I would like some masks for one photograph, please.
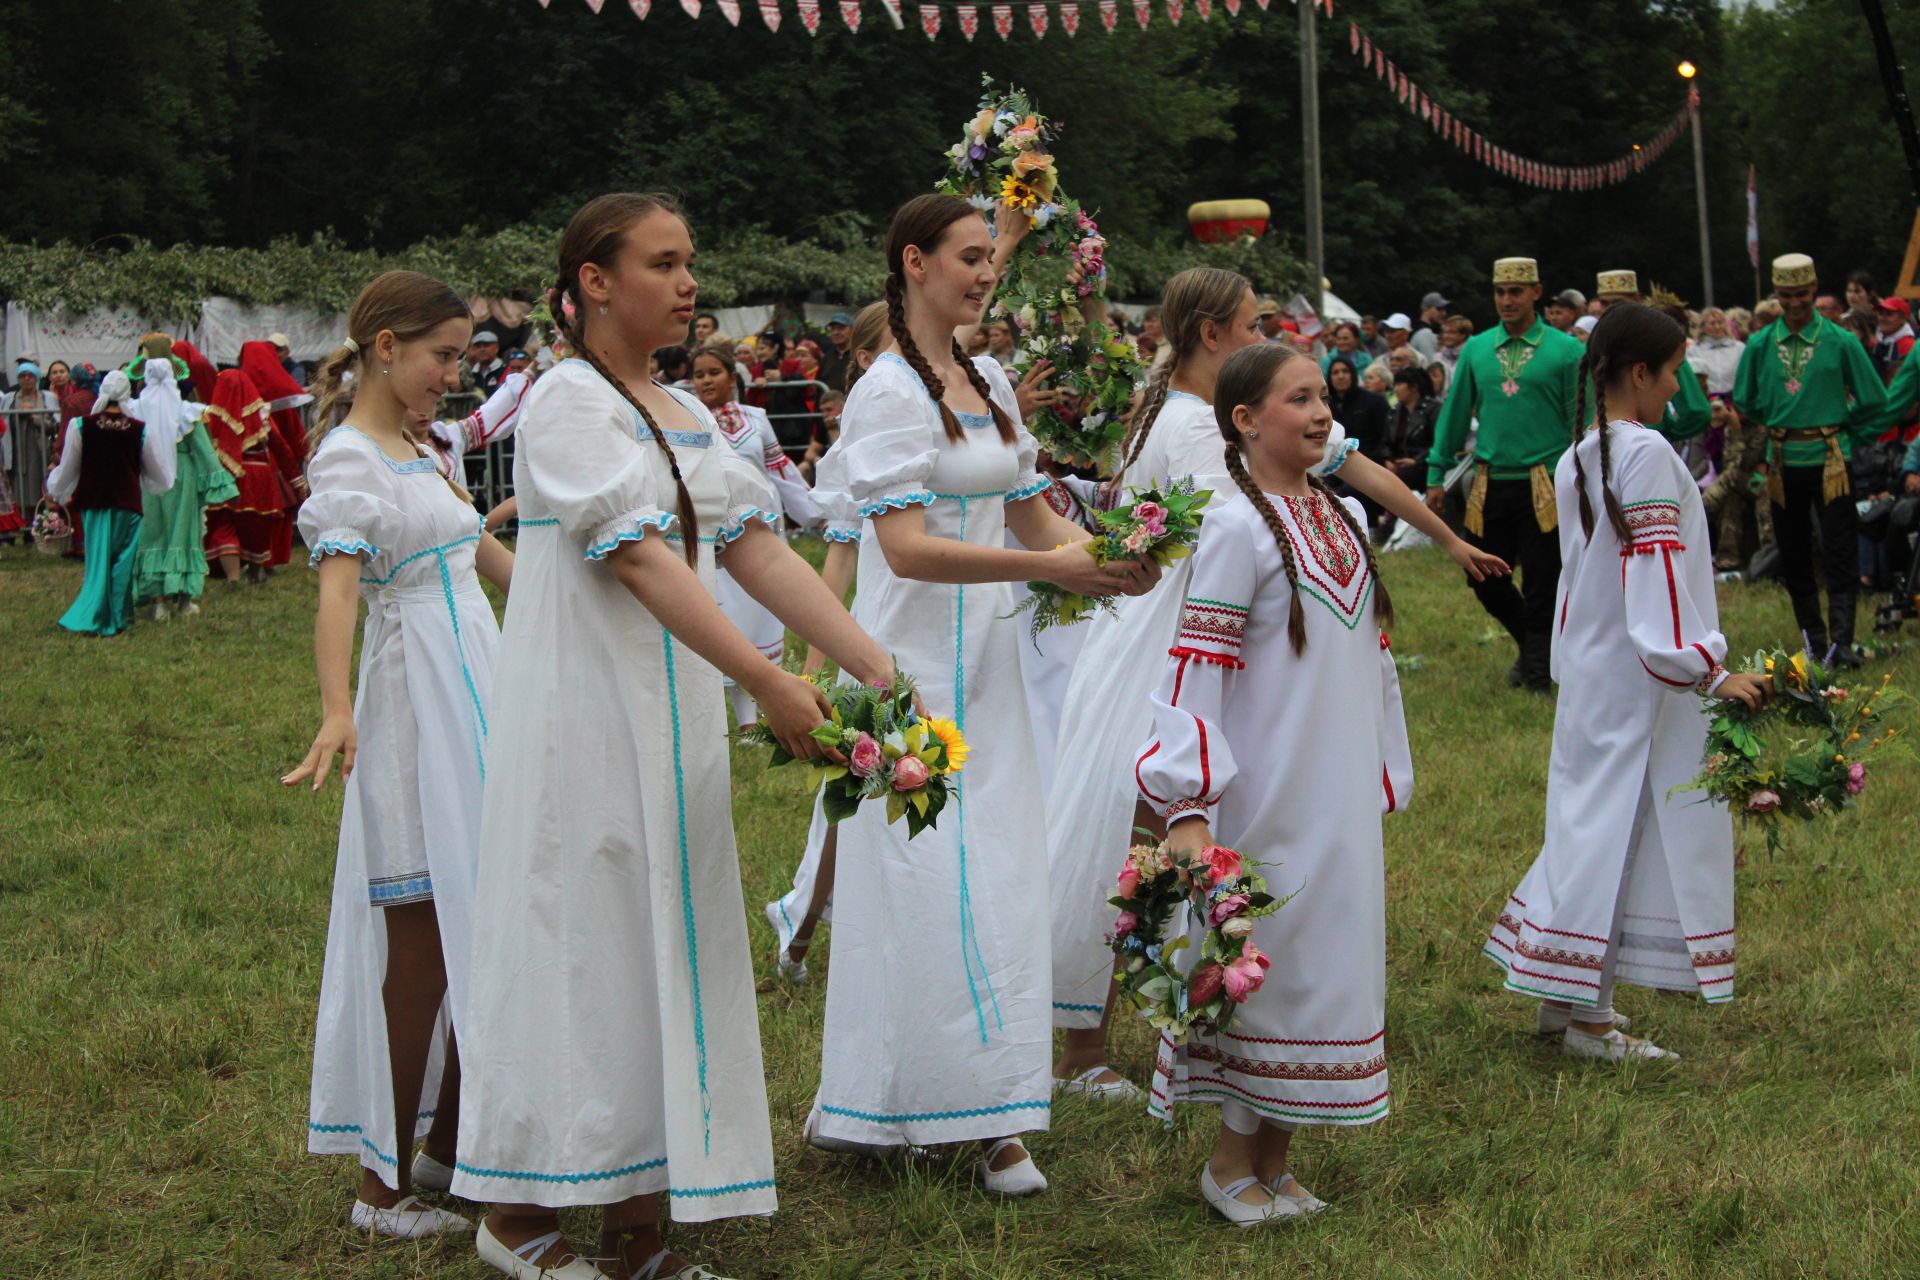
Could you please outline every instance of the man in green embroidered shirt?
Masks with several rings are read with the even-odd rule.
[[[1823,658],[1831,642],[1836,664],[1856,667],[1861,661],[1853,646],[1858,581],[1857,515],[1845,465],[1855,439],[1871,439],[1887,394],[1862,345],[1849,331],[1814,313],[1818,284],[1813,259],[1801,254],[1786,254],[1772,261],[1772,278],[1782,317],[1750,337],[1737,367],[1732,397],[1740,414],[1768,433],[1767,481],[1782,575],[1800,628],[1815,658]],[[1818,519],[1828,608],[1823,621],[1813,558],[1813,520]]]
[[[1471,337],[1461,349],[1451,386],[1438,419],[1428,470],[1428,506],[1444,515],[1444,483],[1476,417],[1475,468],[1465,516],[1466,538],[1475,545],[1503,558],[1519,572],[1519,586],[1508,576],[1470,584],[1487,612],[1514,638],[1519,652],[1508,682],[1542,692],[1551,691],[1550,660],[1553,614],[1560,564],[1552,470],[1569,443],[1583,347],[1579,341],[1545,324],[1535,313],[1541,290],[1536,260],[1516,257],[1497,260],[1493,272],[1495,303],[1502,324]]]
[[[1678,447],[1704,434],[1711,424],[1712,412],[1701,377],[1684,356],[1677,374],[1679,390],[1667,407],[1660,424],[1650,424]],[[1636,270],[1616,268],[1598,272],[1596,295],[1602,314],[1621,303],[1641,303],[1645,301],[1640,291]],[[1688,322],[1677,298],[1667,295],[1652,306],[1667,313],[1685,328]],[[1593,399],[1593,388],[1588,385],[1589,404]]]

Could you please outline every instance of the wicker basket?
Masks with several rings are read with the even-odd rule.
[[[44,555],[57,556],[66,554],[72,540],[72,523],[70,514],[58,504],[43,496],[36,505],[35,512],[36,518],[43,510],[58,510],[67,519],[68,532],[56,536],[34,535],[33,542],[35,550]]]

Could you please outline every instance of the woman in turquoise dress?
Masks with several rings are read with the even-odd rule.
[[[175,613],[196,614],[208,568],[202,545],[206,507],[238,497],[238,484],[221,462],[200,422],[205,405],[183,403],[171,361],[151,358],[143,364],[143,387],[133,411],[159,446],[172,438],[175,452],[175,482],[166,492],[145,494],[133,576],[133,592],[136,608],[153,601],[156,621]]]

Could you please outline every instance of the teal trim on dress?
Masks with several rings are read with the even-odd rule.
[[[1006,501],[1011,502],[1024,500],[1045,492],[1052,484],[1051,478],[1042,476],[1024,485],[1017,486],[1005,495]]]
[[[434,547],[430,547],[414,553],[399,561],[385,577],[377,577],[362,575],[359,580],[363,586],[383,586],[390,585],[401,570],[409,564],[428,555],[442,554],[456,547],[470,543],[477,543],[481,538],[481,534],[477,533]]]
[[[517,527],[524,528],[558,526],[560,522],[556,516],[530,519],[516,519]]]
[[[342,422],[339,427],[356,435],[367,441],[378,458],[395,474],[420,474],[431,472],[438,474],[438,468],[434,459],[426,456],[404,463],[396,461],[387,455],[370,436],[349,424]]]
[[[731,1184],[709,1188],[669,1188],[669,1196],[676,1198],[689,1198],[712,1197],[763,1189],[771,1189],[775,1187],[775,1180],[770,1178],[761,1180]]]
[[[978,986],[984,984],[995,1015],[995,1029],[1004,1030],[1004,1023],[984,960],[979,951],[968,880],[965,835],[965,784],[961,782],[953,785],[959,828],[956,836],[959,858],[959,907],[963,964],[975,1010],[981,1043],[988,1043],[988,1038]],[[955,721],[963,739],[966,731],[966,706],[964,662],[964,611],[965,583],[956,586],[954,663]],[[962,496],[959,500],[960,521],[957,539],[964,543],[968,500]],[[974,971],[976,964],[981,972],[977,984]]]
[[[888,1115],[872,1113],[822,1104],[820,1109],[826,1113],[872,1123],[928,1122],[981,1117],[1025,1110],[1050,1111],[1051,1100],[1012,1103],[980,1108],[950,1111]]]
[[[591,545],[584,551],[584,558],[591,561],[600,561],[622,542],[642,540],[650,527],[665,531],[676,522],[676,517],[664,513],[656,516],[633,516],[631,527],[617,534],[608,541]]]
[[[691,978],[694,1027],[706,1154],[711,1154],[711,1099],[707,1081],[708,1063],[700,985],[697,932],[692,898],[682,755],[681,726],[678,710],[677,685],[673,655],[674,639],[663,625],[662,636],[670,714],[678,831],[678,847],[684,928]]]
[[[668,1159],[662,1158],[638,1162],[606,1171],[555,1173],[480,1168],[456,1160],[455,1170],[473,1177],[500,1179],[541,1183],[573,1183],[605,1181],[665,1166]]]
[[[478,727],[478,734],[474,738],[476,758],[483,784],[486,776],[484,753],[484,742],[488,735],[488,727],[485,714],[462,642],[451,578],[444,552],[436,554],[436,559],[455,644],[460,660],[461,670]]]
[[[889,510],[903,510],[909,505],[929,505],[937,498],[950,495],[937,495],[927,490],[913,490],[903,495],[888,497],[862,504],[858,508],[858,514],[863,518],[870,518],[884,513]]]
[[[859,544],[862,540],[862,532],[856,529],[849,529],[828,527],[822,534],[825,541],[830,542]]]
[[[1072,1012],[1088,1012],[1097,1014],[1104,1011],[1104,1006],[1099,1004],[1068,1003],[1055,1001],[1051,1004],[1054,1009]]]

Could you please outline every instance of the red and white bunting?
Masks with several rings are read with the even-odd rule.
[[[699,18],[702,6],[702,0],[679,0],[681,8],[692,18],[696,20]]]
[[[758,0],[758,9],[763,22],[769,31],[778,32],[782,15],[779,7],[778,0]]]
[[[839,11],[845,25],[852,31],[857,32],[860,26],[862,17],[860,0],[839,0]]]
[[[1184,5],[1183,0],[1166,0],[1166,11],[1170,23],[1177,26],[1182,19],[1184,12]]]
[[[1147,27],[1151,19],[1151,0],[1133,0],[1133,10],[1138,24],[1143,30]]]
[[[1227,11],[1230,16],[1238,17],[1241,6],[1242,0],[1224,0],[1224,4]]]
[[[1266,11],[1269,6],[1270,0],[1256,0],[1261,10]]]
[[[1010,5],[993,5],[991,11],[995,32],[1004,40],[1009,39],[1013,28],[1013,13]]]
[[[1059,12],[1062,25],[1069,37],[1076,36],[1079,24],[1079,4],[1069,1],[1060,5]]]
[[[601,11],[604,0],[586,0],[587,4],[591,11],[597,14]]]
[[[717,5],[730,25],[738,27],[740,18],[740,9],[739,0],[716,0]]]
[[[1212,0],[1194,0],[1196,12],[1203,21],[1210,21],[1212,14]]]
[[[929,40],[936,38],[941,28],[941,11],[938,5],[922,4],[919,8],[920,23],[925,34]]]
[[[797,10],[803,25],[810,36],[816,36],[821,22],[820,0],[797,0]]]
[[[970,43],[975,37],[978,30],[978,18],[976,5],[962,4],[956,8],[962,34]]]
[[[1049,23],[1048,6],[1044,3],[1030,3],[1028,7],[1028,16],[1030,25],[1037,39],[1043,38],[1047,32]]]
[[[1099,0],[1098,10],[1102,24],[1110,36],[1116,29],[1118,17],[1118,0]]]

